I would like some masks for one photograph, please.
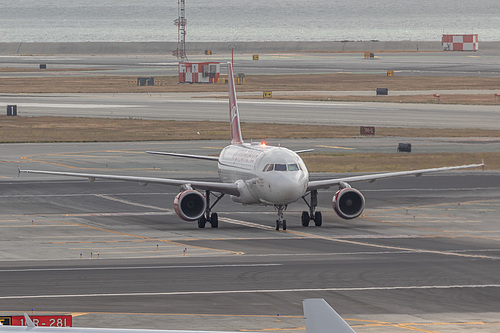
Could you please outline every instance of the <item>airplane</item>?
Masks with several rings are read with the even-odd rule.
[[[145,177],[35,170],[18,170],[18,172],[81,177],[87,178],[92,182],[96,179],[134,181],[144,185],[155,183],[180,187],[179,193],[174,200],[174,210],[181,219],[188,221],[198,221],[198,228],[204,228],[208,221],[213,229],[218,227],[218,214],[211,211],[224,195],[229,195],[234,202],[246,205],[270,205],[275,207],[278,215],[275,224],[275,230],[286,230],[287,226],[283,211],[291,204],[302,198],[310,210],[302,212],[301,219],[302,226],[307,227],[312,220],[316,226],[322,226],[322,213],[316,210],[318,203],[318,190],[338,186],[338,190],[333,194],[332,203],[333,209],[339,217],[348,220],[359,217],[365,209],[365,198],[359,190],[351,187],[350,183],[364,181],[374,182],[379,179],[414,175],[418,177],[426,173],[481,167],[484,167],[484,161],[480,164],[475,164],[408,171],[380,173],[310,181],[308,169],[299,154],[312,151],[312,149],[295,151],[279,146],[271,146],[264,143],[244,142],[242,135],[234,80],[232,63],[228,61],[229,113],[231,143],[220,151],[219,157],[152,151],[146,153],[211,161],[217,162],[220,182],[211,182]],[[211,196],[216,198],[211,204]]]
[[[305,321],[306,333],[356,333],[332,307],[323,299],[304,299],[303,306]],[[39,327],[35,325],[27,313],[24,313],[26,326],[20,326],[0,325],[0,332],[28,332],[51,333],[237,333],[233,332],[183,330],[163,330],[141,329],[123,329],[101,328],[87,328],[65,327]]]

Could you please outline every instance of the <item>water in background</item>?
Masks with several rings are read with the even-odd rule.
[[[496,0],[387,0],[383,1],[363,0],[186,0],[187,42],[212,41],[312,41],[371,40],[391,41],[408,40],[440,40],[443,33],[449,34],[478,33],[480,41],[500,41],[498,34],[500,23],[500,2]],[[173,22],[177,17],[177,0],[46,0],[42,1],[24,0],[0,0],[0,42],[42,42],[123,41],[177,41],[177,29]]]

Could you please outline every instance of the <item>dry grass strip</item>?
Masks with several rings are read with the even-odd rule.
[[[384,74],[361,74],[335,73],[337,74],[283,75],[247,75],[245,84],[237,86],[237,90],[242,92],[283,91],[374,91],[378,88],[389,88],[389,95],[391,90],[464,90],[500,90],[500,82],[499,78],[481,77],[460,77],[418,76],[406,77],[402,76],[388,77]],[[137,76],[119,76],[101,75],[97,73],[81,73],[81,69],[74,75],[61,76],[60,72],[54,71],[54,77],[4,77],[0,79],[0,93],[129,93],[182,92],[227,92],[227,85],[221,84],[178,84],[178,76],[161,76],[155,77],[156,86],[137,86]],[[333,98],[330,96],[323,96],[324,99]],[[446,99],[442,96],[442,103]],[[379,96],[376,101],[380,101]]]
[[[390,91],[388,96],[343,96],[323,94],[321,95],[313,94],[307,94],[307,92],[303,92],[298,94],[285,96],[278,96],[274,95],[272,99],[281,100],[297,100],[320,101],[333,101],[356,102],[374,102],[397,103],[413,103],[436,104],[448,104],[471,105],[498,105],[500,108],[500,99],[493,94],[473,94],[469,95],[451,94],[442,94],[439,101],[431,94],[425,95],[412,95],[390,96]],[[245,96],[246,99],[262,99],[262,94],[256,94],[252,96]]]
[[[207,127],[207,122],[187,121],[167,121],[132,119],[94,118],[59,117],[44,116],[38,117],[18,117],[0,116],[0,143],[30,142],[99,142],[201,140],[229,140],[229,127],[227,122],[211,122]],[[254,139],[258,140],[274,138],[290,139],[339,138],[359,137],[359,127],[353,126],[325,126],[282,124],[266,124],[242,123],[242,131],[246,140]],[[417,137],[500,137],[500,130],[462,129],[395,128],[389,128],[381,127],[376,129],[377,136]]]
[[[478,164],[484,159],[486,165],[485,170],[500,170],[500,153],[496,152],[490,152],[486,153],[447,153],[425,154],[403,153],[396,154],[380,153],[370,153],[358,154],[354,153],[336,154],[303,154],[302,157],[311,172],[369,172],[402,171],[447,166],[474,164]]]
[[[211,122],[209,127],[203,122],[159,121],[153,120],[80,118],[62,117],[14,117],[0,116],[0,143],[29,142],[91,142],[138,141],[207,140],[225,140],[229,138],[229,130],[226,122]],[[311,153],[302,155],[311,172],[358,172],[395,171],[455,165],[479,163],[484,159],[488,170],[500,170],[500,153],[490,152],[488,153],[473,153],[451,154],[447,153],[425,154],[396,154],[368,153],[364,154],[350,153],[321,154]],[[314,126],[308,125],[254,124],[244,122],[242,130],[247,140],[251,138],[258,139],[280,138],[285,139],[321,138],[338,138],[355,137],[359,135],[359,127]],[[500,131],[471,130],[449,130],[398,128],[377,128],[377,136],[420,137],[500,137]]]

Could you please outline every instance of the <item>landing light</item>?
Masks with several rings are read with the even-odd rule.
[[[268,145],[264,142],[261,142],[261,146],[265,147],[266,146]]]

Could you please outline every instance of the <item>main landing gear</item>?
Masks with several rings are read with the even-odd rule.
[[[221,200],[224,195],[222,192],[221,194],[213,193],[207,189],[206,191],[206,209],[204,215],[201,216],[198,220],[198,227],[201,228],[205,228],[206,222],[210,223],[212,228],[218,228],[218,214],[215,212],[211,212],[212,208]],[[210,195],[212,195],[216,198],[215,202],[211,205],[210,204]]]
[[[212,212],[212,208],[224,197],[224,193],[214,193],[209,190],[206,190],[205,201],[206,199],[206,208],[204,213],[198,220],[198,228],[205,228],[206,222],[210,223],[212,228],[218,228],[218,215],[216,212]],[[314,221],[316,226],[322,226],[322,216],[321,212],[315,210],[317,206],[317,197],[318,195],[317,190],[313,190],[302,197],[309,208],[309,212],[303,210],[301,218],[302,225],[305,227],[309,226],[310,221]],[[287,224],[283,212],[287,209],[287,205],[274,205],[274,206],[278,213],[278,218],[275,223],[275,228],[277,231],[281,229],[283,230],[287,230]],[[212,195],[216,198],[212,205],[210,201]],[[310,201],[308,202],[305,197],[310,196]]]
[[[282,227],[282,230],[286,230],[287,229],[286,220],[284,220],[283,215],[283,211],[286,210],[287,206],[288,205],[274,205],[275,209],[277,209],[278,213],[278,218],[276,221],[275,227],[277,231]]]
[[[317,206],[317,198],[318,194],[317,190],[313,190],[307,194],[302,197],[302,198],[305,202],[309,208],[309,212],[307,211],[303,211],[302,214],[301,218],[302,226],[307,227],[309,226],[310,221],[314,221],[315,222],[315,226],[321,226],[322,224],[322,213],[319,211],[315,211],[315,210]],[[310,202],[307,201],[306,198],[307,195],[310,195]]]

